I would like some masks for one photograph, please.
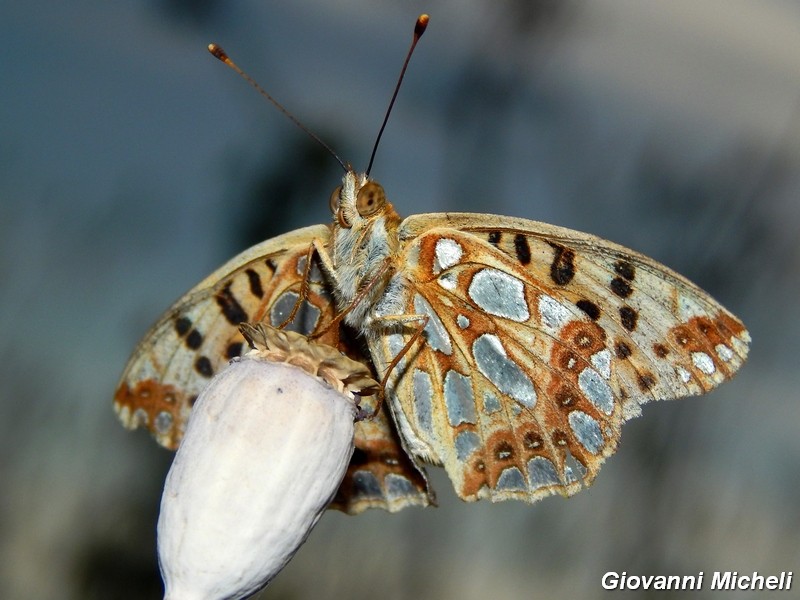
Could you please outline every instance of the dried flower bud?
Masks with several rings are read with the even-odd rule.
[[[158,525],[158,547],[166,600],[207,600],[244,598],[266,585],[294,555],[336,492],[353,452],[354,421],[358,413],[354,392],[375,390],[376,385],[363,365],[347,359],[331,347],[316,344],[299,335],[259,324],[256,328],[245,324],[241,330],[255,349],[216,375],[196,402],[184,436],[165,483]]]

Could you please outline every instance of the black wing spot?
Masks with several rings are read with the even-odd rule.
[[[660,358],[665,358],[669,353],[669,349],[664,345],[659,343],[653,344],[653,349],[656,355]]]
[[[509,442],[505,441],[501,441],[495,448],[495,459],[499,461],[508,461],[513,460],[514,454],[513,448]]]
[[[210,360],[205,356],[200,356],[195,362],[194,367],[197,372],[204,377],[209,378],[213,376],[213,369]]]
[[[593,320],[597,320],[600,315],[600,310],[598,306],[594,303],[585,299],[583,299],[576,302],[576,306],[588,316]]]
[[[255,296],[259,298],[263,298],[264,293],[261,282],[260,276],[256,270],[250,269],[246,269],[245,273],[246,272],[248,279],[251,293]]]
[[[514,245],[517,258],[522,265],[528,265],[531,261],[531,253],[528,241],[524,234],[516,234],[514,238]]]
[[[203,337],[201,333],[196,329],[192,329],[186,337],[185,342],[188,348],[195,350],[199,349],[203,342]]]
[[[229,360],[240,356],[242,351],[243,343],[241,342],[231,342],[227,347],[225,353],[226,358]]]
[[[551,279],[558,285],[567,285],[574,277],[575,273],[574,260],[575,254],[573,250],[555,243],[549,242],[550,246],[554,249],[555,253],[553,261],[550,270]]]
[[[638,314],[635,310],[628,306],[624,306],[619,309],[622,326],[629,331],[634,331],[636,327],[638,318]]]
[[[539,434],[535,432],[529,431],[523,437],[523,443],[526,449],[531,450],[537,450],[541,447],[543,443],[543,439]]]
[[[350,461],[350,465],[355,466],[361,466],[367,464],[369,461],[369,455],[363,449],[356,447],[354,451]]]
[[[232,293],[230,288],[232,284],[228,283],[216,296],[216,301],[227,321],[233,325],[237,325],[242,322],[247,321],[248,317],[247,314]]]
[[[648,373],[644,373],[639,375],[638,380],[638,384],[640,388],[643,392],[647,392],[655,385],[656,381],[652,374]]]
[[[175,329],[179,337],[183,337],[192,327],[192,321],[188,318],[184,316],[176,319],[175,324]]]
[[[620,341],[615,345],[615,349],[617,357],[622,360],[629,358],[632,354],[632,350],[628,344],[624,341]]]
[[[633,292],[631,285],[625,280],[619,277],[615,277],[610,283],[610,287],[613,293],[622,298],[626,298],[630,296]]]
[[[501,241],[502,235],[501,231],[493,231],[488,233],[488,241],[495,246],[498,246]]]
[[[555,398],[559,405],[566,407],[574,405],[577,401],[573,393],[568,389],[565,388],[560,390],[556,393]]]
[[[614,264],[614,268],[617,274],[629,281],[633,281],[635,277],[635,268],[630,262],[623,260],[619,260]]]

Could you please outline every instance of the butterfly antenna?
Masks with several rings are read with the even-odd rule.
[[[262,95],[267,100],[271,103],[282,113],[298,127],[330,153],[338,162],[346,172],[349,170],[347,166],[332,148],[305,126],[293,115],[268,93],[251,77],[232,61],[225,51],[218,44],[210,43],[208,47],[209,52],[215,57],[233,70],[244,79]]]
[[[373,164],[377,149],[397,96],[412,54],[419,40],[425,31],[429,21],[429,16],[426,14],[422,14],[417,19],[415,24],[413,37],[411,45],[404,62],[393,94],[384,118],[383,122],[376,139],[365,174],[369,176]]]

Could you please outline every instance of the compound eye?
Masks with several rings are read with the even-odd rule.
[[[338,211],[340,196],[342,190],[342,186],[338,186],[332,193],[329,200],[329,206],[332,213],[334,214]]]
[[[381,209],[386,204],[385,194],[382,186],[374,182],[368,182],[358,191],[356,206],[358,212],[360,216],[365,217],[371,216]]]

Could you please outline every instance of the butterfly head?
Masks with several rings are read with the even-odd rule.
[[[335,219],[336,225],[343,229],[362,229],[377,219],[383,217],[398,218],[391,204],[387,202],[383,187],[363,174],[357,174],[350,169],[343,177],[342,184],[333,191],[330,198],[330,207]]]

